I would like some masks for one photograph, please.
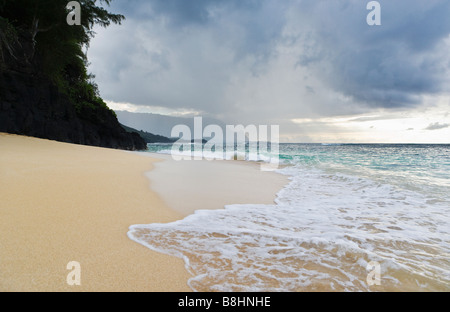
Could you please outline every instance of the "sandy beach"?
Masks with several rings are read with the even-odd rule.
[[[179,161],[173,160],[170,155],[149,153],[154,158],[164,160],[154,163],[154,169],[145,174],[152,182],[151,187],[164,201],[170,208],[185,216],[193,213],[197,210],[210,209],[222,209],[225,205],[240,204],[273,204],[277,192],[289,182],[287,176],[272,172],[265,172],[260,170],[260,164],[253,162],[216,160],[212,161],[205,160]]]
[[[169,159],[159,159],[140,154],[108,149],[75,145],[14,135],[0,134],[0,291],[191,291],[186,282],[190,277],[181,259],[154,252],[126,237],[129,227],[134,224],[165,223],[178,220],[198,209],[221,209],[224,204],[243,203],[272,204],[276,193],[288,180],[275,173],[260,173],[258,166],[234,162],[185,161],[177,163]],[[66,278],[71,271],[67,269],[67,263],[77,261],[81,268],[81,285],[67,285]],[[265,191],[256,192],[263,186]]]

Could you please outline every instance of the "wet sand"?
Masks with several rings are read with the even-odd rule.
[[[169,159],[163,160],[146,155],[108,149],[69,144],[14,135],[0,134],[0,291],[159,291],[164,292],[191,291],[186,282],[190,277],[181,259],[155,252],[129,239],[126,234],[130,226],[135,224],[164,223],[176,221],[197,209],[221,209],[224,204],[249,203],[270,203],[284,182],[277,174],[260,172],[258,168],[235,162],[199,162],[185,161],[176,163]],[[73,272],[73,268],[67,268],[68,263],[74,261],[80,264],[80,285],[68,285],[67,276]],[[257,188],[267,184],[262,192],[257,192]],[[281,179],[274,183],[269,182],[275,177]]]

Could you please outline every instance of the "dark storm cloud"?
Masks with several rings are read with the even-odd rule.
[[[257,116],[261,118],[295,118],[307,115],[322,116],[357,113],[376,108],[406,108],[421,105],[424,95],[437,95],[449,91],[450,45],[450,0],[380,0],[382,26],[368,26],[366,22],[368,0],[140,0],[120,1],[112,1],[112,10],[128,17],[121,29],[110,36],[99,36],[97,48],[94,41],[94,72],[97,76],[101,91],[108,99],[146,105],[162,106],[174,109],[184,108],[213,113],[219,116]]]
[[[304,1],[298,13],[307,21],[299,25],[306,26],[309,32],[304,41],[305,49],[299,58],[299,64],[312,69],[331,87],[355,99],[355,101],[379,107],[389,107],[411,106],[419,103],[423,94],[434,94],[448,89],[447,76],[449,65],[448,58],[443,59],[445,46],[440,45],[450,35],[450,20],[447,16],[450,11],[450,1],[380,1],[381,7],[382,25],[369,27],[365,21],[367,1],[335,1],[327,6],[325,1]]]
[[[191,1],[175,0],[166,0],[162,1],[158,0],[131,0],[127,1],[117,1],[113,5],[114,7],[122,12],[127,16],[131,18],[145,19],[152,18],[163,15],[170,17],[171,23],[178,26],[193,23],[205,23],[208,19],[208,7],[222,3],[226,3],[226,1],[202,0]]]
[[[228,20],[239,27],[235,29],[234,36],[243,38],[238,42],[229,38],[223,38],[229,42],[233,40],[236,58],[240,59],[248,54],[258,54],[262,59],[266,59],[272,52],[275,40],[279,39],[284,23],[282,12],[290,1],[253,0],[132,0],[130,1],[116,1],[113,8],[124,13],[127,18],[136,21],[146,21],[164,18],[170,31],[177,33],[188,27],[216,28],[217,36],[223,36],[227,29],[221,29],[220,22],[224,20]]]
[[[140,19],[147,18],[156,18],[163,15],[169,18],[172,25],[177,27],[184,26],[194,23],[197,24],[206,24],[210,22],[214,19],[213,11],[217,9],[223,9],[235,11],[252,11],[256,12],[268,0],[190,0],[130,0],[128,1],[117,1],[113,3],[113,7],[120,10],[131,17]]]

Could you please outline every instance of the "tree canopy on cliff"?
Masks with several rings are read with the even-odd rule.
[[[136,133],[127,133],[120,125],[114,112],[110,110],[100,96],[92,75],[87,72],[88,64],[85,52],[94,34],[94,25],[106,27],[113,23],[119,24],[125,19],[123,15],[110,13],[105,7],[110,5],[111,0],[0,0],[0,132],[4,132],[31,136],[72,143],[133,150],[145,150],[146,142]]]
[[[66,16],[70,13],[67,7],[69,1],[65,0],[0,0],[0,16],[9,26],[13,26],[19,34],[23,37],[22,40],[29,40],[33,50],[26,56],[31,60],[34,56],[36,50],[46,57],[50,55],[54,57],[52,60],[57,62],[61,65],[71,62],[73,57],[84,57],[82,50],[82,46],[88,46],[90,41],[94,34],[92,29],[96,25],[106,27],[113,23],[120,24],[125,17],[119,14],[112,14],[102,7],[97,5],[97,3],[109,5],[112,0],[83,0],[77,1],[81,7],[81,25],[68,25]],[[3,33],[5,29],[0,29]]]
[[[123,15],[111,13],[101,5],[109,6],[112,0],[79,0],[81,11],[81,25],[69,25],[66,20],[70,11],[67,7],[69,0],[0,0],[0,63],[5,60],[5,53],[11,59],[15,60],[19,63],[33,65],[41,70],[52,79],[61,91],[70,96],[80,111],[85,106],[105,106],[98,94],[97,86],[92,80],[92,75],[88,74],[87,68],[88,64],[86,55],[83,49],[89,46],[89,42],[94,35],[93,26],[98,25],[106,27],[112,23],[119,24],[125,18]]]

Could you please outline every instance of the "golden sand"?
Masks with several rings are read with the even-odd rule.
[[[149,183],[144,173],[152,168],[153,159],[121,151],[61,143],[18,136],[0,134],[0,291],[191,291],[186,283],[189,276],[181,259],[157,253],[130,240],[127,236],[128,226],[138,223],[168,222],[180,219],[179,215],[165,206],[157,195],[149,190]],[[80,276],[81,285],[68,286],[66,279],[69,272],[66,265],[73,260],[79,262],[81,269]]]
[[[14,135],[0,134],[0,291],[159,291],[166,292],[191,290],[186,283],[190,277],[181,259],[155,252],[127,238],[128,227],[135,224],[164,223],[178,220],[196,209],[208,209],[223,208],[223,204],[244,203],[272,203],[276,193],[288,180],[269,174],[262,175],[255,166],[243,168],[242,164],[231,167],[228,163],[213,167],[212,163],[185,162],[157,167],[156,176],[149,174],[150,182],[146,175],[159,160],[147,156],[115,150],[69,144]],[[73,261],[80,263],[80,285],[68,286],[67,277],[73,269],[67,269],[67,264]],[[186,182],[193,172],[197,173],[197,179]],[[211,181],[201,178],[214,175]],[[183,201],[187,207],[181,210]]]

